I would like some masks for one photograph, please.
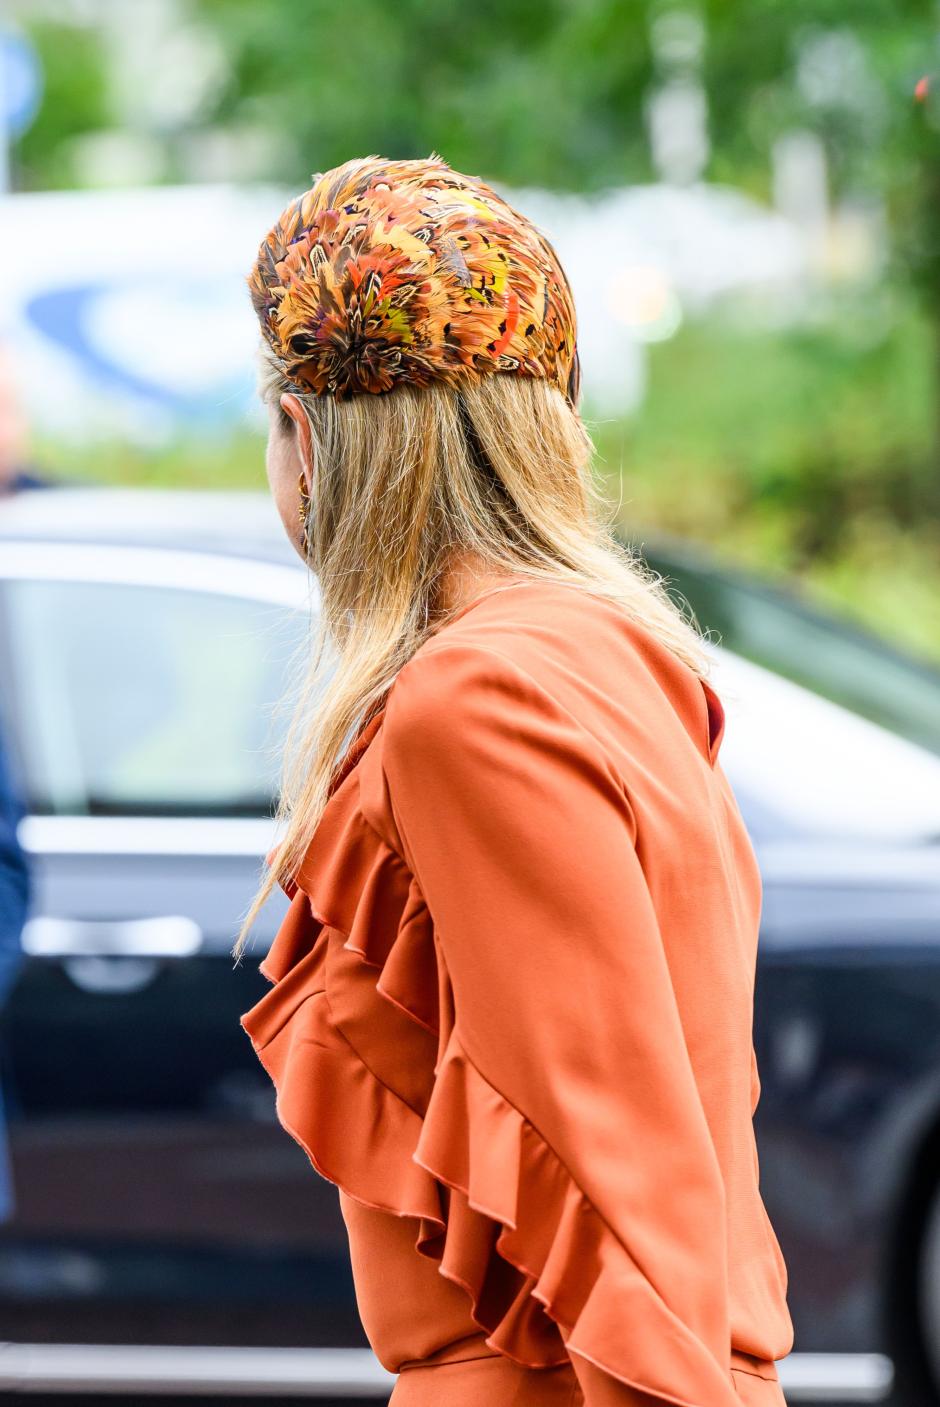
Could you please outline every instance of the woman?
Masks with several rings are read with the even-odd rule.
[[[589,441],[579,418],[574,306],[564,274],[546,240],[483,184],[430,161],[356,160],[316,178],[266,236],[248,280],[261,327],[270,433],[266,471],[287,532],[320,581],[322,634],[287,743],[280,813],[285,835],[235,946],[278,881],[292,903],[261,969],[273,986],[241,1020],[276,1087],[279,1119],[322,1175],[339,1185],[362,1323],[380,1361],[397,1375],[393,1407],[645,1407],[664,1402],[692,1407],[781,1407],[776,1361],[792,1348],[784,1263],[760,1197],[752,1115],[760,1089],[751,1037],[761,878],[718,755],[725,720],[698,636],[652,576],[615,541],[591,478]]]

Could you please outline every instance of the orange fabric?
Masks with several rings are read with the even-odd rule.
[[[584,1399],[571,1364],[537,1370],[522,1368],[503,1356],[490,1355],[442,1364],[408,1368],[401,1373],[389,1400],[389,1407],[582,1407]],[[642,1407],[657,1407],[648,1398]]]
[[[417,1407],[425,1379],[448,1407],[460,1402],[466,1375],[503,1374],[485,1404],[563,1401],[574,1375],[585,1406],[783,1407],[775,1362],[793,1348],[785,1263],[761,1199],[752,1117],[761,1088],[752,1044],[753,986],[762,889],[756,859],[718,755],[725,719],[718,695],[618,606],[561,583],[519,580],[473,600],[414,655],[348,753],[323,817],[289,893],[292,905],[262,965],[273,986],[241,1020],[276,1087],[279,1118],[321,1173],[341,1187],[363,1326],[383,1364],[400,1374],[395,1407]],[[445,1361],[453,1345],[480,1345],[525,1372],[506,1382],[507,1367]]]

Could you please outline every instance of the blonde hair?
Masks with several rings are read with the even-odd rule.
[[[486,571],[552,579],[618,603],[700,676],[709,671],[698,628],[669,596],[660,577],[618,539],[592,469],[593,447],[581,418],[559,389],[542,379],[495,373],[457,390],[441,383],[343,399],[296,391],[265,342],[261,345],[259,394],[275,406],[284,390],[297,393],[311,429],[314,470],[307,539],[309,567],[319,580],[320,606],[307,673],[285,739],[276,821],[285,827],[282,841],[244,919],[232,953],[240,957],[253,921],[275,886],[295,875],[328,798],[330,782],[351,738],[370,720],[402,666],[453,611],[438,608],[439,589],[454,552],[476,554]],[[279,407],[286,431],[293,425]]]

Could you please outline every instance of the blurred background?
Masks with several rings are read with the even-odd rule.
[[[280,0],[5,0],[2,179],[12,196],[3,207],[0,299],[33,432],[33,454],[58,474],[129,484],[259,486],[262,470],[251,393],[252,326],[242,285],[246,266],[280,202],[353,152],[415,157],[437,150],[454,166],[489,178],[555,237],[577,289],[585,357],[587,413],[626,520],[689,534],[774,575],[798,575],[807,590],[936,658],[940,655],[938,408],[940,285],[935,5],[868,0],[720,3],[486,3],[359,0],[354,9]]]
[[[257,332],[244,280],[260,240],[284,205],[321,171],[356,155],[428,156],[484,177],[549,234],[572,280],[579,312],[586,418],[619,528],[673,584],[710,634],[730,719],[721,752],[756,846],[766,886],[754,1032],[764,1086],[757,1118],[762,1190],[788,1263],[796,1343],[780,1374],[789,1401],[940,1402],[940,8],[935,0],[475,0],[354,0],[0,0],[0,723],[6,754],[6,842],[0,825],[1,1078],[7,1134],[0,1155],[0,1393],[93,1396],[382,1398],[389,1386],[361,1338],[334,1196],[275,1122],[272,1091],[236,1020],[264,990],[255,966],[283,911],[272,899],[247,964],[232,969],[229,948],[269,844],[280,712],[311,599],[264,492],[264,419],[253,388]]]

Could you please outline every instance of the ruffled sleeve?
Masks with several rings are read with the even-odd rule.
[[[441,1271],[465,1284],[495,1347],[523,1361],[554,1362],[561,1342],[580,1378],[587,1407],[624,1407],[649,1397],[687,1407],[741,1407],[731,1374],[725,1188],[695,1079],[657,914],[636,846],[637,822],[626,789],[597,740],[514,662],[478,645],[456,642],[419,651],[395,679],[383,722],[380,754],[393,835],[430,915],[442,1003],[434,1081],[412,1160],[453,1192],[452,1214],[459,1205],[494,1229],[490,1242],[465,1246],[453,1217],[441,1244],[422,1248],[442,1256]],[[515,1270],[514,1299],[500,1290],[494,1264]]]

